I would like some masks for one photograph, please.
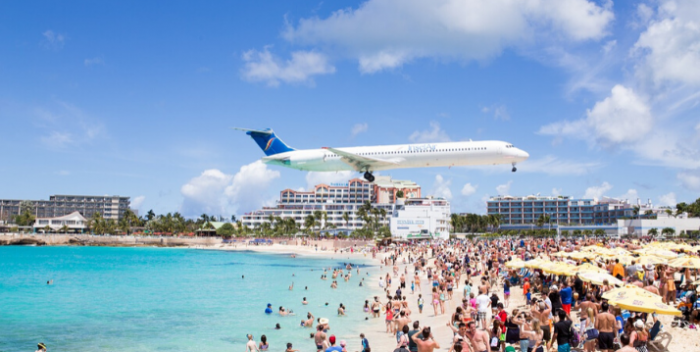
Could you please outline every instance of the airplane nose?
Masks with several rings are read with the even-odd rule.
[[[526,152],[522,150],[519,150],[521,154],[521,157],[524,159],[522,160],[528,159],[530,155]]]

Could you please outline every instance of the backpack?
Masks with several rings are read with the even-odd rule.
[[[573,328],[573,322],[570,322],[570,332],[571,336],[569,341],[571,341],[569,343],[572,349],[576,347],[580,344],[581,340],[579,335]]]

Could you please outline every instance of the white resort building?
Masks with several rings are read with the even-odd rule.
[[[449,201],[442,198],[410,198],[405,200],[403,205],[401,199],[396,205],[390,221],[390,227],[393,238],[406,240],[417,239],[449,239],[449,232],[451,211]]]
[[[50,218],[37,218],[34,223],[33,227],[36,232],[42,232],[48,227],[50,228],[50,232],[58,232],[63,229],[67,229],[70,232],[81,233],[85,231],[88,225],[88,220],[76,211],[67,215]]]
[[[357,210],[366,202],[370,202],[373,208],[384,209],[386,217],[380,217],[379,222],[383,225],[388,225],[398,191],[402,191],[405,197],[421,197],[421,187],[414,182],[402,180],[393,180],[388,176],[377,176],[372,184],[360,178],[351,179],[347,183],[335,184],[319,184],[309,191],[301,191],[286,189],[280,192],[280,199],[275,207],[266,207],[250,213],[244,214],[241,220],[244,226],[255,228],[270,221],[270,216],[277,217],[284,219],[293,218],[299,226],[303,226],[306,217],[317,211],[325,212],[327,224],[321,219],[321,228],[331,225],[337,229],[350,231],[361,228],[365,225],[362,219],[356,216]],[[349,219],[347,223],[343,218],[343,213],[348,213]]]

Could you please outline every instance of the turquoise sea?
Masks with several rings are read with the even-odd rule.
[[[317,317],[330,318],[331,333],[349,341],[349,347],[359,346],[360,323],[367,316],[361,311],[364,300],[373,296],[369,283],[376,283],[376,267],[361,268],[361,277],[365,277],[365,286],[359,287],[359,278],[355,271],[349,283],[339,279],[339,289],[330,289],[330,271],[328,281],[319,280],[323,267],[342,267],[343,259],[291,258],[287,255],[163,248],[54,247],[10,247],[0,247],[0,352],[34,351],[38,342],[44,342],[50,351],[243,351],[247,334],[251,332],[259,343],[261,334],[267,335],[271,351],[283,351],[288,341],[301,351],[313,351],[314,345],[308,334],[313,330],[299,327],[300,320],[310,311]],[[280,305],[293,310],[298,316],[282,317],[276,313]],[[336,313],[339,302],[347,307],[348,317],[337,317]],[[271,315],[263,314],[267,303],[271,303],[276,311]],[[300,303],[305,295],[310,303],[307,307]],[[287,288],[293,281],[295,286],[291,293]],[[282,330],[274,330],[275,323],[281,324]],[[53,285],[47,285],[47,280],[53,280]]]

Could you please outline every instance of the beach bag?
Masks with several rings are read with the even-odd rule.
[[[501,342],[497,336],[495,336],[491,338],[490,345],[491,348],[489,349],[492,351],[499,351]]]
[[[578,347],[581,341],[579,334],[573,329],[573,321],[571,324],[570,331],[571,335],[570,342],[570,346],[573,348]]]

